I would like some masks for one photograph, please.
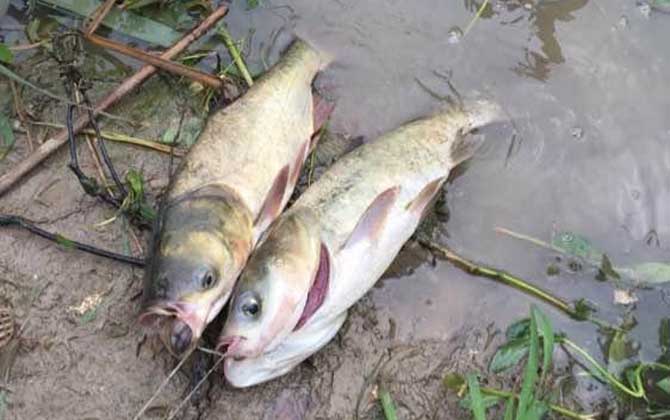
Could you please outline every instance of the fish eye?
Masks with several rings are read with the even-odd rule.
[[[207,267],[202,267],[197,269],[194,275],[196,281],[200,283],[202,289],[206,290],[211,288],[217,283],[218,277],[216,272],[214,269]]]
[[[260,314],[261,308],[260,300],[256,294],[251,292],[249,292],[242,295],[240,299],[240,302],[238,307],[243,315],[249,318],[256,318]]]

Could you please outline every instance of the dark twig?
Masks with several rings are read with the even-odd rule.
[[[6,192],[25,175],[47,158],[68,141],[68,130],[63,130],[54,137],[45,142],[32,154],[13,168],[12,170],[0,177],[0,196]],[[221,19],[227,12],[227,5],[222,5],[204,20],[197,27],[160,56],[164,59],[171,59],[182,52],[192,43],[203,35]],[[99,114],[117,102],[129,92],[134,89],[157,71],[156,67],[149,65],[145,65],[136,73],[126,80],[96,106],[94,116]],[[79,117],[73,126],[73,133],[77,133],[87,125],[90,119],[86,114]]]
[[[93,34],[86,34],[86,39],[90,42],[98,46],[109,49],[152,65],[174,74],[180,75],[209,86],[215,89],[220,89],[223,85],[223,81],[219,78],[184,65],[152,55],[138,49],[133,48]]]
[[[107,0],[99,6],[90,16],[90,24],[84,28],[84,32],[86,35],[94,33],[97,29],[105,17],[109,12],[114,5],[117,0]]]
[[[22,228],[32,233],[61,245],[67,248],[72,248],[92,254],[139,267],[144,267],[145,263],[144,259],[137,258],[116,253],[104,250],[85,244],[65,238],[61,235],[52,233],[42,229],[22,217],[14,215],[0,215],[0,226],[13,226]]]

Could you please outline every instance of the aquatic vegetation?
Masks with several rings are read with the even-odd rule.
[[[462,404],[471,411],[476,419],[485,419],[486,409],[498,404],[505,404],[505,419],[533,420],[541,418],[549,409],[567,418],[580,419],[595,419],[597,414],[581,414],[568,408],[555,404],[556,395],[551,388],[556,385],[550,378],[552,374],[552,355],[561,349],[583,366],[591,378],[608,386],[621,400],[634,402],[633,411],[642,413],[652,419],[670,414],[670,365],[659,361],[628,363],[620,373],[613,373],[612,361],[631,361],[626,348],[628,343],[626,331],[615,331],[608,345],[609,364],[606,368],[584,349],[563,334],[555,332],[548,317],[533,304],[530,317],[516,322],[508,327],[505,334],[506,342],[499,346],[489,365],[489,370],[492,374],[501,373],[520,366],[524,359],[522,384],[520,392],[481,387],[475,374],[471,373],[465,378],[456,373],[447,374],[444,381],[445,386],[462,397]],[[659,333],[666,356],[670,324],[668,320],[663,320]]]

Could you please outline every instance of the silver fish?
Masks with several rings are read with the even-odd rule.
[[[287,372],[327,343],[339,329],[349,308],[367,292],[381,276],[416,229],[426,208],[445,182],[451,169],[471,157],[482,142],[482,136],[466,136],[473,130],[501,118],[499,108],[491,102],[477,101],[464,110],[452,109],[405,125],[353,151],[338,161],[293,204],[286,217],[299,218],[301,214],[310,214],[301,225],[318,224],[303,230],[312,233],[317,237],[301,239],[310,243],[319,241],[323,250],[317,257],[313,251],[314,247],[294,246],[291,250],[275,246],[276,239],[270,237],[260,245],[249,261],[256,265],[271,264],[289,257],[287,253],[309,248],[312,252],[289,256],[294,260],[303,261],[303,277],[269,275],[261,270],[250,273],[245,278],[264,290],[264,296],[257,296],[258,316],[262,314],[264,299],[283,302],[293,312],[303,311],[301,316],[277,318],[263,323],[260,334],[276,339],[264,348],[257,341],[252,353],[243,344],[247,339],[245,327],[235,315],[227,321],[219,341],[219,349],[228,356],[224,363],[225,376],[234,386],[245,387],[274,378]],[[301,286],[306,300],[288,299]],[[232,302],[238,302],[242,296],[235,295]],[[276,337],[283,337],[278,343]]]

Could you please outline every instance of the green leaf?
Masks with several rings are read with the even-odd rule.
[[[0,160],[4,159],[4,158],[9,152],[15,144],[15,139],[10,120],[7,115],[0,114]]]
[[[533,399],[527,411],[523,420],[541,420],[550,408],[544,402],[537,400]]]
[[[246,0],[248,10],[251,10],[259,6],[260,2],[260,0]]]
[[[620,362],[624,360],[628,357],[627,346],[627,337],[625,331],[616,331],[613,335],[608,347],[608,362]]]
[[[530,327],[530,318],[525,318],[515,322],[508,327],[506,331],[506,337],[508,341],[517,339],[521,338],[525,338],[529,337]]]
[[[386,420],[397,420],[396,409],[391,396],[388,390],[382,389],[380,393],[380,401]]]
[[[114,30],[122,34],[153,44],[159,45],[165,47],[169,47],[181,38],[182,34],[166,25],[128,11],[123,11],[118,8],[112,8],[102,21],[102,25]],[[102,2],[98,0],[38,0],[38,3],[55,10],[64,11],[80,16],[86,17],[92,14]]]
[[[504,371],[514,366],[528,354],[529,344],[529,338],[520,338],[522,339],[511,340],[499,347],[490,362],[489,368],[492,372],[497,373]]]
[[[543,365],[542,369],[543,375],[547,374],[550,369],[552,359],[554,344],[554,332],[550,321],[547,316],[536,307],[534,305],[531,310],[531,316],[535,318],[535,322],[542,337],[543,347]]]
[[[0,43],[0,61],[10,64],[13,60],[13,54],[11,50],[3,43]]]
[[[600,263],[603,254],[594,247],[587,238],[575,233],[566,231],[557,233],[552,239],[551,244],[565,253],[585,260],[596,264]]]
[[[462,388],[466,383],[465,378],[461,375],[457,373],[448,373],[445,377],[443,381],[444,386],[448,389],[455,392],[460,392]]]
[[[667,394],[670,394],[670,376],[669,376],[656,383],[657,387]]]
[[[519,403],[516,420],[524,420],[531,405],[535,383],[537,379],[538,359],[538,354],[539,340],[535,316],[531,316],[530,325],[530,338],[528,358],[524,372],[522,385],[519,399]]]
[[[483,394],[482,397],[483,404],[485,411],[491,407],[499,403],[501,399],[499,396]],[[460,400],[459,405],[464,409],[472,411],[473,407],[471,399],[469,394],[464,397],[464,398]]]
[[[574,302],[574,311],[576,319],[581,320],[587,320],[591,313],[595,312],[595,309],[593,305],[585,299],[582,298]]]
[[[662,263],[657,263],[652,262],[648,263],[643,263],[632,266],[628,269],[632,278],[638,282],[649,284],[660,284],[670,282],[670,265]]]
[[[70,249],[74,249],[75,247],[74,242],[71,240],[59,234],[55,234],[55,239],[57,243],[65,248]]]
[[[515,400],[513,396],[511,396],[507,399],[504,416],[504,420],[513,420],[514,416]]]
[[[475,420],[486,420],[485,413],[485,408],[483,399],[481,393],[478,380],[475,374],[471,373],[467,375],[467,379],[469,391],[469,395],[471,399],[472,405],[471,409],[473,413]]]

